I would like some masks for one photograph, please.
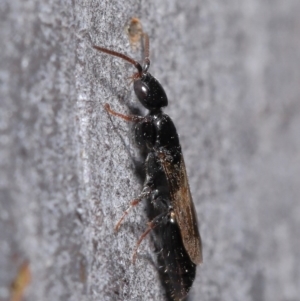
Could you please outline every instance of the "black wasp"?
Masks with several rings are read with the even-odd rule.
[[[197,218],[189,187],[185,165],[177,132],[175,127],[170,117],[162,112],[162,108],[168,105],[168,99],[162,86],[148,71],[150,65],[149,54],[149,39],[147,34],[143,34],[145,56],[143,66],[139,63],[126,55],[98,46],[92,46],[95,49],[123,59],[136,67],[137,71],[132,77],[135,94],[140,102],[149,112],[146,116],[126,115],[116,112],[110,108],[109,104],[105,104],[105,108],[110,114],[135,123],[135,138],[138,145],[146,147],[147,151],[147,157],[145,162],[146,178],[142,192],[136,199],[132,200],[129,207],[116,225],[116,230],[118,230],[123,220],[131,208],[141,201],[146,200],[147,213],[150,220],[148,227],[137,242],[133,257],[134,262],[139,245],[148,233],[153,230],[154,241],[158,252],[158,262],[161,267],[160,273],[166,287],[168,296],[173,300],[180,300],[186,297],[194,281],[196,270],[196,265],[202,263],[202,247],[201,240],[197,225]]]

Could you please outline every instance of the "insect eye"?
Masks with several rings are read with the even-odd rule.
[[[136,80],[134,83],[134,89],[135,93],[140,101],[143,102],[148,96],[149,92],[149,88],[145,83],[140,80]]]

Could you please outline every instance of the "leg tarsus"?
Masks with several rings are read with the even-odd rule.
[[[114,229],[116,233],[118,231],[121,225],[121,224],[126,216],[129,212],[131,208],[137,205],[138,205],[141,200],[142,199],[135,199],[130,202],[130,206],[124,211],[122,216],[116,225]]]
[[[138,248],[144,238],[148,235],[151,230],[155,228],[155,227],[151,222],[147,224],[149,225],[148,226],[146,230],[140,237],[136,244],[133,255],[132,260],[133,264],[135,264],[137,253]]]
[[[150,222],[149,221],[148,226],[144,233],[142,234],[136,244],[133,255],[132,260],[133,264],[135,264],[137,253],[139,246],[145,237],[157,226],[169,215],[169,211],[168,211],[161,214],[156,217]]]
[[[116,225],[114,229],[117,232],[119,229],[124,219],[131,209],[132,208],[138,205],[142,199],[150,195],[151,192],[150,189],[144,189],[144,191],[135,199],[131,201],[129,206],[124,212],[121,218]]]

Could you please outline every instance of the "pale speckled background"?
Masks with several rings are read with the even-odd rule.
[[[103,110],[103,104],[109,101],[113,109],[128,113],[128,106],[138,106],[127,79],[134,69],[121,60],[96,53],[90,46],[94,43],[125,52],[136,58],[141,58],[140,52],[131,50],[124,28],[130,17],[138,16],[151,39],[151,72],[161,81],[169,97],[169,106],[166,110],[174,120],[179,131],[204,245],[204,263],[198,271],[190,299],[196,301],[300,301],[300,296],[300,56],[300,2],[296,0],[200,1],[76,1],[1,0],[0,5],[0,167],[0,300],[9,300],[9,288],[22,262],[29,260],[33,279],[25,294],[25,301],[60,300],[164,300],[164,293],[158,279],[151,240],[144,240],[135,266],[130,261],[135,242],[145,228],[146,218],[142,205],[131,214],[117,235],[113,233],[113,227],[129,201],[139,193],[141,185],[134,172],[132,157],[138,156],[129,125],[118,119],[110,120]]]

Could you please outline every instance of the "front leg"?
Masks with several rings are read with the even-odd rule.
[[[105,110],[110,114],[114,116],[118,117],[128,122],[132,122],[136,123],[135,130],[135,139],[137,144],[141,147],[145,145],[148,148],[153,148],[155,141],[156,136],[155,133],[155,128],[154,126],[152,117],[148,115],[143,117],[144,116],[132,115],[128,115],[117,112],[111,109],[109,104],[106,103],[104,106]]]
[[[144,120],[145,118],[145,117],[134,115],[128,115],[117,112],[111,109],[109,104],[107,102],[104,106],[105,110],[110,114],[123,119],[124,120],[130,122],[139,122]]]

